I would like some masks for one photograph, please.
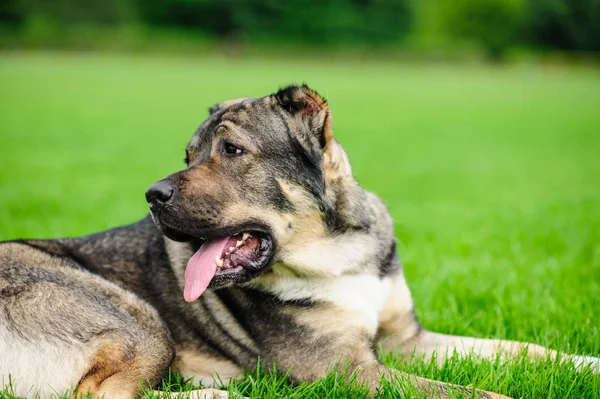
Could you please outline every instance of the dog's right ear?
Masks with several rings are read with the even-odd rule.
[[[242,98],[231,99],[215,105],[209,108],[209,111],[210,115],[211,115],[217,112],[225,109],[235,104],[240,103],[251,98],[246,97],[240,97]]]

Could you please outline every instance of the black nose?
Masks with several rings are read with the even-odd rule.
[[[160,204],[161,205],[167,202],[172,196],[174,191],[170,183],[166,180],[162,180],[155,183],[147,190],[145,194],[147,202],[150,203]]]

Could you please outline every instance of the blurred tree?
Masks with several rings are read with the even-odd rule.
[[[304,1],[300,0],[282,2],[275,0],[249,1],[235,12],[237,26],[245,36],[277,37],[299,41],[312,45],[342,43],[374,43],[397,42],[405,36],[411,26],[411,10],[408,1],[380,0],[336,0],[325,2]]]
[[[192,31],[222,41],[304,44],[309,47],[330,46],[399,46],[407,36],[412,35],[413,50],[418,51],[430,44],[438,43],[441,48],[455,49],[457,41],[468,42],[484,50],[491,60],[501,60],[509,49],[515,45],[566,50],[600,51],[600,0],[327,0],[37,0],[0,0],[0,46],[10,34],[28,44],[59,46],[90,40],[91,46],[104,40],[103,33],[115,26],[131,26],[132,33],[142,25],[141,32],[168,28],[187,33]],[[79,32],[86,32],[85,38]]]
[[[23,8],[22,2],[18,0],[2,0],[0,3],[0,23],[7,25],[13,26],[21,24],[25,16],[26,12]]]
[[[27,19],[41,17],[54,21],[59,24],[83,24],[88,23],[109,24],[116,25],[124,22],[128,22],[136,18],[136,13],[131,1],[127,0],[87,0],[83,1],[79,0],[1,0],[8,4],[11,9],[16,10],[18,17],[18,21],[24,23]]]
[[[444,3],[445,10],[444,14],[446,30],[450,35],[477,43],[485,50],[489,58],[494,61],[499,61],[503,59],[507,50],[513,45],[522,26],[524,11],[524,5],[522,0],[452,0]]]
[[[600,0],[530,0],[527,12],[527,20],[526,29],[528,38],[533,44],[547,48],[557,48],[567,50],[600,51]]]
[[[249,39],[272,40],[289,40],[316,45],[320,44],[361,42],[372,43],[396,41],[403,37],[410,27],[411,17],[410,0],[332,0],[328,1],[290,0],[285,1],[273,0],[220,0],[136,0],[142,19],[149,24],[165,26],[180,26],[195,29],[223,37],[240,37]]]
[[[210,0],[134,0],[139,12],[142,22],[155,26],[174,27],[197,30],[202,32],[220,37],[228,37],[235,29],[233,22],[235,9],[234,5],[238,2],[234,0],[224,0],[220,1]]]

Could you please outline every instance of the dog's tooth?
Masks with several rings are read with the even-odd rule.
[[[224,261],[218,256],[216,256],[216,265],[219,267],[223,267]]]
[[[238,247],[242,245],[244,243],[242,242],[244,241],[240,240],[236,242],[236,247]]]
[[[250,236],[251,235],[247,232],[245,232],[244,234],[243,232],[242,240],[245,240],[249,238]]]
[[[235,250],[237,248],[233,247],[230,247],[229,250],[229,252],[231,252]]]

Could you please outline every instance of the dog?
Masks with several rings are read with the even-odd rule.
[[[289,371],[291,381],[312,381],[344,367],[376,392],[382,377],[407,381],[427,396],[447,397],[452,390],[471,394],[470,389],[421,378],[383,366],[373,349],[378,346],[403,356],[421,355],[429,358],[435,354],[438,361],[455,352],[490,357],[527,354],[533,357],[549,356],[600,369],[599,358],[565,355],[530,343],[452,336],[427,331],[419,324],[397,252],[392,219],[381,199],[360,187],[354,178],[347,155],[333,136],[331,112],[324,98],[305,85],[288,87],[266,97],[229,100],[210,109],[210,115],[197,130],[186,150],[186,168],[152,185],[145,194],[152,214],[137,223],[80,238],[11,241],[0,244],[0,374],[6,383],[10,377],[16,396],[46,395],[67,391],[114,399],[134,397],[140,393],[140,382],[154,387],[169,368],[209,386],[216,376],[224,383],[256,367],[259,357],[263,365]],[[226,392],[198,389],[194,394],[226,397]],[[477,390],[482,397],[499,399],[503,395]]]

